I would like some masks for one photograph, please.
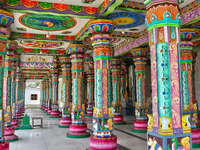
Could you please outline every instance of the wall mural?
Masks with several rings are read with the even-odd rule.
[[[64,44],[61,42],[53,42],[39,41],[26,41],[22,40],[24,41],[19,41],[19,43],[25,46],[39,48],[54,48],[62,46]]]
[[[65,17],[59,16],[44,15],[34,14],[25,14],[21,16],[20,15],[19,21],[21,24],[27,27],[38,30],[51,31],[59,31],[68,29],[72,28],[76,26],[77,22],[74,18],[66,16]]]
[[[117,23],[117,28],[131,28],[140,26],[144,24],[145,22],[145,15],[140,13],[132,12],[115,12],[113,14],[112,12],[109,16],[109,19],[113,19],[112,20]]]

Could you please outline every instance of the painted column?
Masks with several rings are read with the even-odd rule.
[[[148,146],[147,147],[148,150],[155,148],[155,146],[159,148],[164,150],[175,149],[183,149],[192,150],[192,144],[190,123],[188,119],[190,115],[182,115],[181,77],[180,52],[179,54],[180,46],[180,25],[181,23],[179,11],[179,2],[183,1],[173,0],[164,1],[152,0],[147,0],[143,3],[145,3],[147,11],[146,18],[146,24],[148,28],[149,34],[149,44],[151,51],[151,67],[152,91],[153,111],[153,115],[148,114],[149,119],[148,123],[147,142]]]
[[[93,131],[94,129],[93,135],[90,136],[90,148],[88,148],[88,150],[95,149],[103,149],[101,150],[110,149],[118,149],[117,146],[117,138],[118,137],[113,134],[114,126],[114,109],[111,105],[111,100],[112,102],[111,95],[111,50],[112,42],[111,44],[112,37],[112,33],[115,29],[116,28],[116,24],[112,20],[104,19],[96,19],[98,20],[94,20],[89,23],[89,29],[92,34],[93,34],[91,39],[92,41],[92,45],[94,50],[93,52],[94,66],[95,90],[94,94],[95,100],[95,106],[93,116]]]
[[[46,81],[44,76],[43,83],[44,83],[43,92],[44,96],[43,94],[44,97],[43,102],[44,100],[44,104],[43,111],[45,111],[46,107]]]
[[[62,56],[64,57],[60,57],[60,61],[62,69],[63,88],[63,103],[62,118],[60,120],[60,124],[57,126],[60,128],[69,128],[69,126],[72,122],[71,117],[71,107],[72,99],[71,95],[72,91],[71,74],[71,61],[70,57],[66,56]]]
[[[41,108],[43,111],[44,107],[44,81],[43,79],[41,83],[42,85],[42,95],[41,93],[42,99],[42,103]]]
[[[132,132],[142,133],[146,133],[147,127],[147,121],[148,107],[146,101],[145,83],[146,77],[146,69],[147,59],[146,57],[149,51],[149,49],[147,48],[140,48],[136,49],[133,49],[132,52],[134,59],[133,59],[135,67],[136,83],[136,100],[137,100],[135,108],[135,113],[136,119],[134,122],[134,128],[132,128]]]
[[[48,77],[49,85],[48,83],[49,87],[49,96],[48,107],[48,111],[47,115],[51,115],[51,111],[52,111],[51,107],[52,103],[52,79],[51,74],[52,73],[48,72]]]
[[[52,79],[52,109],[50,118],[60,118],[59,106],[58,101],[58,56],[54,56],[53,69],[51,69]]]
[[[90,133],[85,131],[87,130],[87,125],[85,122],[85,112],[84,93],[84,64],[83,66],[84,60],[84,54],[87,49],[87,47],[82,44],[72,44],[68,47],[68,52],[71,54],[70,58],[71,56],[72,70],[72,111],[71,113],[72,123],[70,126],[70,132],[67,133],[67,137],[72,138],[82,138],[89,137]]]
[[[117,125],[121,125],[126,123],[127,122],[123,121],[122,108],[120,92],[121,72],[121,59],[116,58],[112,58],[114,59],[111,59],[111,64],[112,80],[112,94],[113,96],[112,105],[114,108],[114,124]]]
[[[90,53],[89,55],[85,57],[84,70],[85,70],[86,82],[86,97],[87,101],[86,108],[87,113],[86,117],[93,117],[93,113],[94,99],[94,65],[92,56],[90,56]]]
[[[21,74],[21,70],[19,68],[18,66],[16,74],[17,75],[16,80],[16,95],[15,99],[16,107],[16,119],[21,119],[22,118],[21,115],[22,115],[20,111],[20,86]]]
[[[121,100],[122,102],[126,102],[128,99],[128,94],[126,90],[126,85],[127,79],[126,74],[127,72],[125,60],[123,60],[123,62],[121,64],[121,73],[120,88],[120,92]]]
[[[13,51],[16,49],[17,45],[17,42],[12,41],[8,40],[6,44],[5,56],[4,65],[4,69],[3,86],[3,98],[4,120],[5,121],[4,124],[5,127],[4,132],[4,138],[9,141],[14,141],[18,140],[18,138],[15,134],[14,136],[15,129],[13,128],[11,123],[12,119],[12,113],[11,96],[11,90],[12,72],[13,55]]]
[[[191,41],[192,39],[195,35],[195,30],[193,29],[184,28],[180,30],[181,36],[181,44],[180,48],[181,60],[182,82],[182,88],[183,94],[182,92],[183,98],[183,114],[188,115],[186,114],[190,115],[190,118],[189,119],[192,131],[191,130],[192,136],[192,140],[193,148],[199,148],[200,146],[200,129],[196,129],[196,125],[198,122],[198,114],[197,103],[193,96],[193,66],[192,68],[193,62],[193,44]]]
[[[46,96],[46,100],[45,107],[46,105],[45,109],[45,113],[48,113],[48,109],[49,97],[49,82],[48,78],[49,80],[48,76],[48,74],[45,78],[45,82],[46,86],[45,85],[46,89],[45,88],[46,94],[45,92]]]
[[[14,128],[19,128],[18,124],[18,120],[16,118],[16,99],[15,101],[16,95],[16,75],[17,67],[19,63],[19,59],[20,55],[14,55],[12,66],[13,66],[12,73],[12,78],[11,89],[11,93],[12,109],[12,119],[11,123]]]
[[[13,14],[9,12],[2,9],[0,9],[0,16],[1,20],[0,25],[1,25],[0,32],[0,88],[0,117],[0,149],[5,150],[9,150],[9,142],[7,141],[5,141],[4,134],[4,112],[3,108],[5,104],[4,104],[5,102],[3,100],[3,83],[4,67],[5,51],[7,39],[7,37],[10,33],[10,28],[9,30],[10,25],[14,22]]]

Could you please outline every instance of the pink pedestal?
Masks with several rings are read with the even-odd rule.
[[[115,125],[120,124],[125,124],[127,122],[123,121],[123,116],[114,116],[114,121]]]
[[[93,110],[87,110],[87,116],[93,116]]]
[[[21,114],[22,115],[19,111],[17,114],[16,112],[16,119],[19,118],[21,118]]]
[[[11,121],[12,127],[15,128],[19,128],[18,124],[18,120],[16,119],[15,119]]]
[[[72,121],[71,118],[61,118],[60,120],[60,124],[57,126],[67,126],[71,125]]]
[[[48,109],[48,114],[51,114],[52,110],[50,109]]]
[[[192,136],[192,144],[197,144],[199,148],[200,146],[200,129],[198,128],[196,129],[191,130]],[[196,146],[196,148],[197,148],[197,147]]]
[[[145,133],[146,133],[148,124],[148,122],[144,121],[145,122],[134,121],[134,128],[132,128],[132,132]]]
[[[5,128],[4,131],[4,137],[5,139],[10,141],[14,141],[18,139],[18,138],[19,137],[14,134],[15,130],[13,127],[8,127],[10,128]]]
[[[59,111],[51,111],[51,117],[59,117],[60,113]]]
[[[5,141],[4,144],[0,144],[0,150],[9,150],[9,142],[7,141]]]
[[[110,138],[100,139],[96,138],[93,134],[91,137],[90,135],[90,148],[86,149],[89,150],[119,150],[121,149],[117,148],[117,136],[114,135],[114,136]]]
[[[45,111],[48,112],[48,107],[45,107]]]
[[[70,132],[67,133],[67,137],[76,138],[82,138],[89,137],[90,133],[85,131],[87,130],[87,124],[80,125],[76,125],[72,124],[70,126]]]

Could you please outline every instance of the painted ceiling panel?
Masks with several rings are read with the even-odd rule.
[[[56,35],[76,35],[81,28],[90,20],[88,19],[77,18],[69,17],[64,17],[48,15],[31,14],[19,13],[13,13],[14,15],[15,21],[14,19],[14,24],[11,25],[11,30],[14,32],[23,32],[28,33],[43,34],[47,34],[49,31],[49,34]]]

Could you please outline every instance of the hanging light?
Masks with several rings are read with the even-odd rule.
[[[49,31],[46,35],[47,38],[51,37],[50,36]]]
[[[123,28],[122,34],[125,34],[125,32]]]

